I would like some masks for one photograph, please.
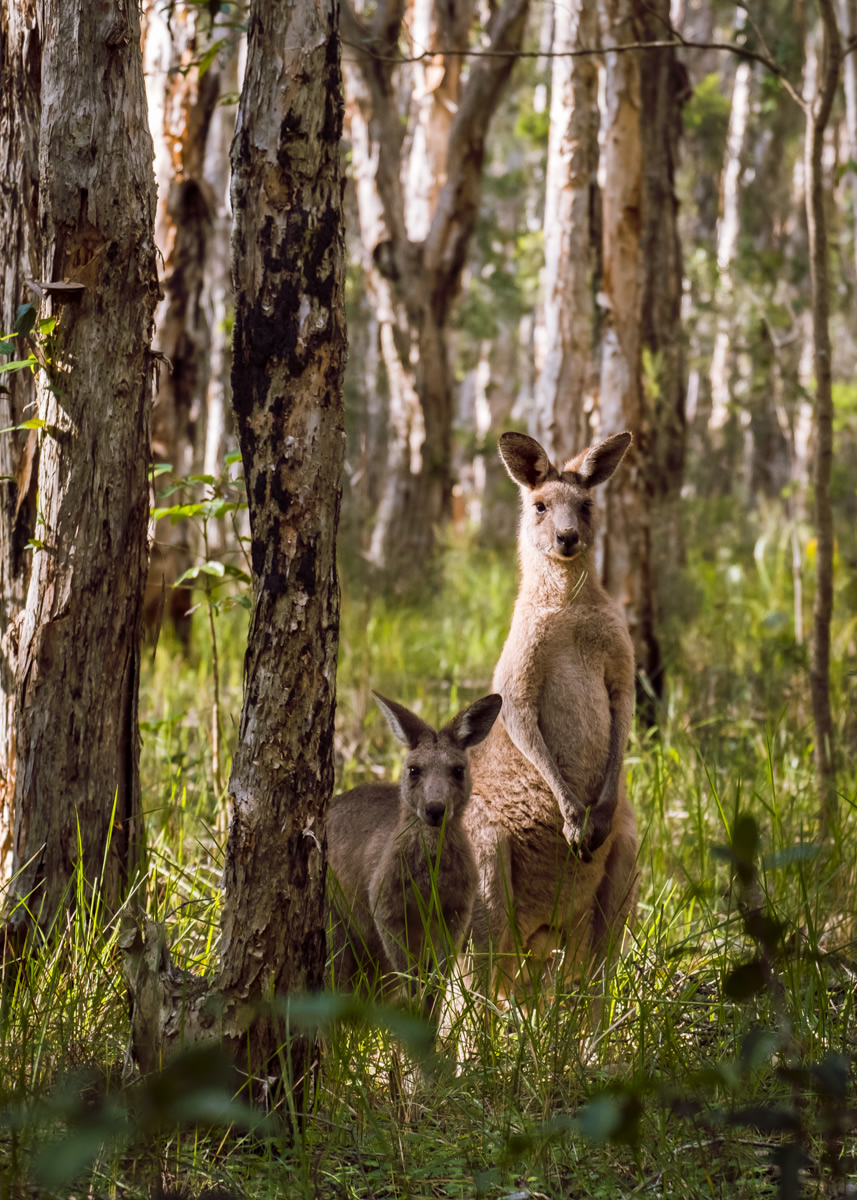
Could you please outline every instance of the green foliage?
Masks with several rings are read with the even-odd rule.
[[[682,115],[685,131],[698,139],[707,158],[721,160],[728,130],[731,106],[730,99],[723,91],[722,76],[714,71],[699,82],[682,108]]]

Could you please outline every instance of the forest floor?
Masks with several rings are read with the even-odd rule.
[[[307,1113],[295,1115],[284,1102],[260,1125],[240,1097],[224,1100],[217,1061],[185,1062],[144,1086],[129,1061],[127,1006],[116,945],[117,923],[101,919],[98,896],[79,885],[74,916],[63,921],[0,997],[0,1200],[17,1196],[140,1197],[168,1194],[250,1197],[485,1197],[509,1200],[548,1197],[857,1195],[857,1097],[854,1086],[857,926],[855,620],[841,592],[834,635],[834,709],[843,752],[838,823],[828,844],[818,843],[805,647],[794,644],[789,531],[772,519],[769,526],[732,528],[728,539],[687,536],[692,551],[666,607],[669,680],[657,730],[635,730],[627,760],[628,787],[641,829],[641,888],[637,919],[615,974],[574,995],[544,994],[536,1006],[496,1010],[466,1003],[459,1042],[416,1070],[409,1027],[382,1009],[360,1022],[331,1022],[328,999],[309,1006],[325,1032]],[[442,579],[419,606],[378,600],[357,577],[344,579],[337,729],[338,788],[397,772],[400,753],[370,698],[373,687],[439,721],[486,691],[507,629],[516,587],[515,556],[460,547],[446,554]],[[228,761],[214,780],[211,759],[212,676],[203,620],[187,658],[165,637],[147,667],[142,698],[145,800],[150,838],[149,872],[133,899],[167,924],[173,951],[182,965],[205,971],[215,963]],[[217,620],[225,742],[234,744],[240,707],[245,613],[237,608]]]

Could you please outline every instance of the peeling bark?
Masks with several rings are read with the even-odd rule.
[[[3,234],[0,255],[0,335],[12,332],[18,306],[36,299],[26,288],[25,278],[38,278],[38,138],[40,99],[41,50],[34,0],[0,7],[0,230]],[[38,439],[35,431],[0,434],[0,702],[0,885],[11,877],[13,801],[15,777],[14,704],[19,621],[25,603],[31,562],[27,541],[34,534]],[[7,429],[34,414],[35,385],[29,370],[4,374],[0,394],[0,428]],[[26,357],[25,346],[14,357]]]
[[[584,0],[575,0],[555,8],[553,46],[551,100],[544,225],[545,261],[543,276],[544,306],[544,361],[537,385],[530,430],[554,461],[567,458],[572,448],[589,444],[588,413],[595,406],[597,383],[593,358],[594,323],[592,222],[591,215],[598,160],[598,72],[595,57],[562,57],[565,52],[598,44],[598,8]]]
[[[136,5],[103,7],[79,0],[43,0],[38,10],[42,62],[39,149],[39,221],[41,237],[39,280],[74,280],[86,286],[80,298],[63,305],[45,298],[41,316],[57,316],[52,366],[40,373],[37,391],[38,415],[43,420],[38,475],[42,547],[34,553],[16,671],[14,834],[15,888],[37,920],[54,920],[79,859],[86,880],[96,879],[104,861],[103,894],[108,905],[115,905],[136,862],[141,840],[137,708],[142,596],[146,565],[150,386],[149,342],[157,290],[153,236],[154,184],[141,61],[139,16]],[[24,923],[23,908],[12,919]]]
[[[342,118],[337,4],[286,0],[254,0],[250,19],[247,68],[233,148],[233,275],[236,300],[233,400],[244,464],[250,510],[254,607],[245,666],[244,702],[230,786],[234,807],[226,854],[219,973],[209,986],[171,968],[161,927],[127,928],[123,936],[135,1048],[142,1069],[149,1070],[181,1043],[219,1036],[240,1066],[265,1074],[287,1037],[283,1023],[265,1003],[274,996],[321,987],[324,968],[324,829],[327,803],[333,787],[333,724],[339,604],[335,554],[343,449],[342,379],[345,354],[343,287],[344,260],[339,149]],[[287,1045],[296,1085],[309,1069],[308,1046],[300,1039]]]

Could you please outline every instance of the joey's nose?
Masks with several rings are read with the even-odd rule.
[[[571,555],[577,547],[580,540],[579,532],[575,529],[569,530],[557,530],[555,535],[558,548],[563,555]]]
[[[426,804],[425,810],[426,818],[426,823],[432,826],[438,826],[442,823],[446,807],[444,803],[435,801],[431,801]]]

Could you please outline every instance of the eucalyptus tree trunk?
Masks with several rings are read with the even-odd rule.
[[[269,1001],[273,996],[321,987],[325,961],[324,898],[324,834],[327,803],[333,787],[333,732],[339,604],[335,549],[344,445],[342,387],[345,347],[340,158],[342,111],[337,4],[295,0],[254,0],[250,14],[247,67],[233,149],[233,274],[235,297],[233,402],[243,457],[250,511],[254,608],[245,663],[244,702],[230,786],[234,805],[225,862],[219,973],[213,981],[188,978],[169,965],[162,926],[126,927],[123,935],[135,1047],[141,1068],[151,1070],[182,1041],[221,1038],[240,1066],[263,1073],[288,1035]],[[307,1043],[292,1039],[288,1050],[295,1082],[306,1077]]]
[[[749,117],[752,76],[752,63],[742,59],[737,67],[733,89],[726,149],[721,179],[720,216],[717,229],[717,258],[720,310],[710,372],[712,404],[709,420],[709,432],[721,431],[728,421],[730,392],[729,371],[730,322],[728,312],[733,291],[732,264],[735,255],[740,227],[739,211],[741,160]]]
[[[643,154],[640,123],[641,88],[639,55],[612,52],[609,46],[634,41],[633,0],[600,0],[601,37],[605,48],[605,106],[602,116],[602,197],[603,251],[600,407],[601,436],[628,429],[636,438],[619,478],[610,483],[607,493],[607,519],[604,533],[602,570],[605,587],[624,604],[639,668],[649,672],[659,659],[656,640],[651,545],[652,499],[644,457],[649,447],[649,427],[644,413],[641,366],[641,314],[644,274],[641,245],[643,193]]]
[[[0,6],[0,174],[4,183],[0,189],[0,335],[13,333],[18,306],[36,300],[25,284],[25,279],[38,277],[38,146],[41,52],[35,0]],[[20,614],[25,604],[31,561],[27,541],[34,535],[38,436],[35,430],[0,433],[0,885],[10,879],[12,858],[13,799],[15,782],[14,702]],[[7,430],[34,415],[35,383],[29,370],[0,375],[0,429]],[[12,360],[28,356],[28,347],[14,338]]]
[[[851,208],[853,224],[853,238],[852,253],[854,257],[854,266],[857,271],[857,164],[857,100],[857,63],[854,50],[844,55],[843,68],[843,78],[845,102],[845,117],[847,154],[849,166],[847,172],[848,185],[851,197]],[[838,20],[842,41],[847,47],[857,35],[857,0],[837,0]]]
[[[814,85],[806,99],[808,104],[805,146],[806,209],[809,238],[812,302],[813,343],[816,383],[814,412],[815,450],[812,475],[814,494],[814,523],[816,538],[816,587],[814,599],[810,665],[810,685],[815,737],[815,759],[822,831],[830,834],[837,809],[836,782],[836,753],[830,697],[830,631],[833,609],[834,530],[830,487],[833,450],[832,357],[829,323],[830,295],[828,240],[825,209],[825,183],[823,161],[824,138],[837,88],[842,57],[842,48],[832,0],[818,0],[824,37]]]
[[[209,247],[214,223],[214,198],[204,176],[206,145],[219,90],[219,73],[216,61],[201,77],[197,63],[206,46],[201,11],[190,6],[171,9],[168,22],[156,0],[150,0],[147,18],[145,57],[151,129],[154,141],[158,202],[155,233],[158,248],[162,297],[156,311],[153,349],[161,356],[152,416],[153,461],[170,464],[177,478],[193,474],[199,430],[204,429],[205,403],[210,367],[211,329],[203,300]],[[188,587],[172,586],[192,562],[191,525],[162,521],[155,528],[146,593],[146,623],[152,625],[161,606],[164,583],[170,591],[166,612],[182,641],[189,640],[192,593]],[[183,501],[180,494],[171,503]]]
[[[680,322],[682,270],[677,224],[675,174],[681,105],[687,78],[672,51],[615,53],[610,46],[655,37],[670,13],[663,0],[654,8],[634,0],[601,0],[601,27],[605,56],[605,107],[602,116],[602,203],[603,247],[600,418],[602,436],[628,428],[635,436],[627,467],[609,484],[602,567],[605,585],[624,605],[634,644],[638,671],[647,678],[638,689],[638,703],[647,723],[657,719],[650,695],[661,690],[663,666],[658,626],[656,537],[677,539],[677,502],[682,480],[684,452],[684,366]],[[666,575],[674,565],[666,561],[662,569]],[[673,524],[669,533],[660,526]]]
[[[418,579],[433,549],[436,530],[450,511],[453,381],[445,336],[479,210],[486,136],[523,38],[529,0],[508,0],[494,12],[487,29],[492,55],[476,60],[461,87],[459,56],[434,54],[420,70],[422,95],[415,96],[416,126],[411,122],[410,156],[405,170],[406,125],[399,107],[398,56],[406,13],[404,0],[382,0],[366,24],[346,5],[342,25],[358,59],[347,75],[353,144],[362,151],[362,162],[355,162],[363,236],[372,251],[375,277],[370,286],[378,297],[381,348],[390,390],[390,428],[380,501],[368,551],[370,560],[398,585]],[[464,44],[474,12],[472,0],[423,8],[422,0],[415,14],[431,41],[429,47]]]
[[[673,50],[648,50],[640,53],[641,139],[643,162],[640,242],[643,264],[641,307],[642,397],[645,420],[637,448],[648,483],[640,503],[652,495],[652,551],[656,612],[660,618],[675,592],[675,576],[682,562],[681,490],[684,480],[686,433],[686,366],[681,313],[683,270],[676,187],[683,104],[689,93],[687,72]],[[670,16],[669,0],[636,0],[638,27],[643,41],[658,40]],[[657,629],[643,661],[656,695],[661,694],[663,680]]]
[[[141,59],[139,14],[135,4],[104,9],[86,0],[44,0],[38,7],[41,54],[41,120],[38,140],[41,318],[56,318],[48,364],[39,372],[37,389],[40,447],[38,478],[40,520],[21,632],[16,675],[14,829],[13,864],[16,891],[37,920],[53,920],[77,865],[90,882],[104,869],[103,892],[108,904],[117,903],[141,845],[137,709],[142,603],[147,554],[149,423],[151,376],[149,345],[157,288],[153,227],[155,195]],[[64,280],[83,285],[64,303],[51,285]],[[12,920],[24,923],[23,908]]]
[[[588,442],[588,415],[595,405],[597,385],[594,363],[593,211],[598,161],[598,68],[594,56],[573,57],[569,52],[598,45],[598,8],[585,0],[572,0],[555,8],[554,17],[551,99],[544,225],[545,266],[543,273],[544,315],[544,352],[542,369],[537,384],[530,430],[556,461],[576,452]]]

